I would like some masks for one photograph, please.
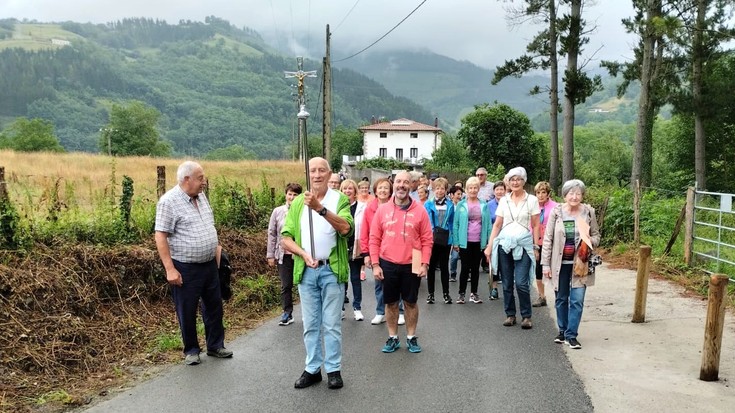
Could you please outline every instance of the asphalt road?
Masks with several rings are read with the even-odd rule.
[[[353,321],[351,304],[346,305],[347,315],[343,323],[343,376],[345,387],[338,390],[328,390],[325,373],[323,382],[306,389],[294,389],[293,384],[303,371],[304,355],[300,309],[297,305],[294,314],[297,321],[289,326],[277,326],[277,317],[240,337],[227,339],[226,346],[235,352],[232,359],[215,359],[202,354],[202,364],[195,366],[178,365],[151,379],[118,393],[86,410],[90,412],[326,412],[383,412],[387,411],[436,412],[494,411],[509,412],[589,412],[594,410],[580,378],[573,370],[561,346],[553,342],[556,329],[547,309],[533,313],[533,330],[502,326],[504,316],[502,300],[494,301],[488,301],[487,274],[481,272],[480,293],[485,301],[481,304],[447,305],[440,300],[434,305],[425,304],[427,282],[422,282],[419,303],[420,313],[417,334],[423,350],[420,354],[410,354],[405,347],[405,328],[400,325],[401,349],[395,353],[385,354],[380,351],[387,337],[386,324],[376,326],[369,324],[375,309],[374,284],[368,271],[368,280],[363,283],[363,311],[366,321]],[[459,282],[450,284],[450,294],[456,299]],[[441,286],[437,274],[437,298],[441,299]]]

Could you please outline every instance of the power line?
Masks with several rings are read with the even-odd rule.
[[[342,59],[331,62],[336,63],[344,61],[354,57],[362,53],[370,48],[386,37],[406,20],[424,4],[428,0],[423,0],[418,6],[405,17],[397,24],[386,33],[378,39],[368,46],[354,54]]]
[[[332,32],[332,35],[340,27],[349,16],[355,8],[360,1],[361,0],[356,0],[352,7],[343,18]]]

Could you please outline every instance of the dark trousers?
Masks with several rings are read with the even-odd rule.
[[[281,283],[281,288],[280,292],[282,308],[285,313],[292,314],[293,308],[293,276],[294,264],[292,254],[284,254],[282,264],[278,264],[278,271]]]
[[[173,264],[182,276],[183,286],[171,286],[171,290],[181,331],[185,354],[197,354],[201,351],[198,341],[196,328],[197,308],[201,305],[201,311],[204,324],[207,350],[215,350],[224,347],[223,309],[217,265],[215,260],[204,263],[182,263],[174,260]]]
[[[442,245],[434,243],[432,249],[427,276],[428,288],[429,294],[434,294],[435,290],[435,273],[437,266],[439,267],[443,294],[449,294],[449,270],[448,266],[449,262],[449,253],[452,246],[446,245]]]
[[[483,255],[480,246],[480,242],[467,242],[467,248],[460,248],[460,259],[462,263],[461,268],[459,294],[465,294],[468,280],[470,277],[471,293],[477,294],[479,281],[479,271],[480,261]]]
[[[352,285],[353,291],[353,300],[352,304],[354,310],[361,310],[362,293],[362,289],[360,276],[361,268],[365,261],[362,258],[358,259],[349,261],[350,275],[350,281]]]

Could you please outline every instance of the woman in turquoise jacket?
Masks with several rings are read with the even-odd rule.
[[[464,305],[468,278],[470,278],[470,286],[471,290],[470,301],[477,304],[483,303],[478,294],[479,274],[479,268],[483,250],[487,244],[489,229],[492,225],[486,203],[477,197],[480,185],[478,177],[471,177],[465,182],[467,198],[459,202],[455,209],[452,236],[453,248],[459,251],[462,264],[460,278],[459,297],[456,302]]]
[[[434,198],[426,202],[424,206],[427,211],[432,226],[433,238],[433,243],[431,256],[427,275],[428,291],[427,304],[434,304],[435,300],[434,296],[435,288],[435,271],[438,265],[440,270],[444,304],[452,304],[452,299],[449,294],[449,255],[452,244],[452,235],[454,216],[454,205],[452,201],[447,198],[446,194],[448,187],[448,181],[444,178],[436,178],[433,183]]]

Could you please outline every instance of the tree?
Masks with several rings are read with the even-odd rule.
[[[251,150],[247,150],[241,145],[235,144],[227,147],[214,149],[206,154],[204,158],[205,160],[220,161],[231,161],[250,160],[257,159],[257,155]]]
[[[579,65],[579,57],[582,51],[582,46],[590,40],[584,36],[585,22],[582,18],[582,12],[583,0],[564,0],[571,8],[570,13],[563,16],[559,23],[561,35],[560,40],[562,46],[560,52],[567,55],[567,63],[564,75],[564,105],[563,109],[564,119],[562,145],[563,150],[562,157],[562,180],[566,181],[574,178],[574,138],[575,106],[583,102],[596,91],[601,89],[601,79],[600,75],[590,78],[583,70],[583,65]]]
[[[170,144],[159,139],[158,124],[161,115],[158,110],[139,101],[130,101],[126,106],[115,104],[110,111],[109,122],[101,131],[99,146],[101,152],[113,155],[130,156],[169,156],[171,152]]]
[[[538,154],[545,144],[535,137],[534,132],[526,115],[504,104],[495,104],[491,106],[486,103],[481,105],[476,105],[474,111],[466,115],[461,121],[461,127],[456,137],[466,145],[470,157],[475,163],[474,167],[484,166],[490,170],[500,165],[507,167],[524,166],[529,174],[529,183],[546,174],[540,172],[544,167],[539,162]]]
[[[475,166],[469,155],[467,145],[459,138],[449,135],[442,135],[441,144],[432,154],[432,160],[427,160],[424,164],[424,170],[430,170],[448,172],[455,172],[469,175],[474,173]]]
[[[331,142],[331,154],[330,165],[334,171],[339,171],[342,166],[342,156],[345,155],[352,156],[363,155],[363,138],[359,130],[342,126],[338,126],[333,132]]]
[[[30,119],[23,117],[17,119],[0,138],[0,147],[6,147],[17,151],[26,152],[65,152],[54,132],[54,127],[52,123],[46,120],[38,118]]]
[[[622,71],[623,81],[618,88],[618,96],[622,96],[633,81],[639,80],[641,89],[638,104],[638,115],[631,172],[631,182],[639,181],[641,186],[650,186],[652,180],[653,150],[653,129],[655,116],[668,99],[670,85],[678,84],[680,80],[676,74],[675,65],[668,56],[668,48],[667,39],[677,23],[664,8],[663,0],[632,0],[637,14],[632,18],[623,20],[623,24],[628,32],[640,34],[639,45],[634,49],[635,57],[634,61],[624,64],[606,61],[601,64],[614,76]]]
[[[544,30],[540,31],[526,47],[526,54],[514,60],[505,62],[503,66],[497,67],[491,83],[495,85],[508,76],[519,77],[523,74],[533,70],[544,69],[550,69],[550,84],[548,91],[550,102],[549,114],[550,118],[550,151],[549,180],[552,188],[557,188],[559,184],[558,174],[559,170],[558,117],[559,107],[558,84],[558,25],[556,0],[525,0],[526,6],[523,10],[511,10],[510,18],[518,24],[523,24],[528,17],[533,21],[540,21],[548,25]],[[530,92],[534,94],[541,93],[538,85]]]
[[[678,47],[676,60],[681,62],[684,70],[688,75],[689,85],[679,88],[678,97],[673,101],[677,113],[692,114],[694,122],[694,160],[695,180],[698,188],[706,189],[707,173],[707,150],[706,123],[714,117],[717,111],[712,109],[710,94],[712,90],[706,82],[708,73],[714,65],[709,64],[722,55],[721,43],[732,39],[734,32],[732,28],[728,28],[726,24],[733,11],[733,0],[689,0],[682,3],[677,14],[681,22],[680,28],[673,37],[673,43]]]

